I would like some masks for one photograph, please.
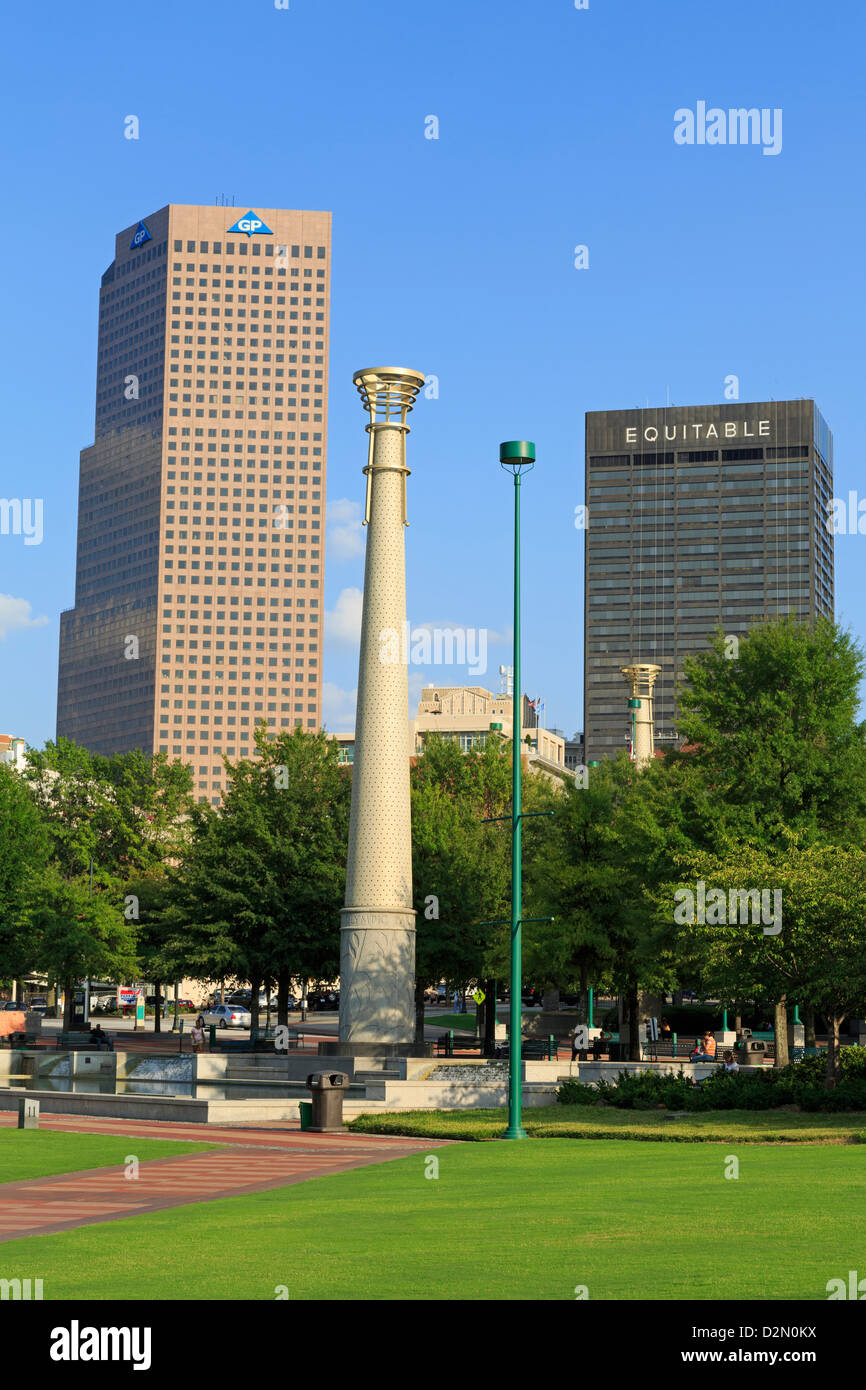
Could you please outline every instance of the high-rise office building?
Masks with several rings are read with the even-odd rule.
[[[825,520],[833,488],[832,436],[813,400],[803,400],[595,412],[586,414],[586,497],[588,513],[585,554],[585,736],[587,761],[617,753],[629,740],[627,692],[620,669],[638,662],[657,664],[661,669],[654,691],[656,747],[677,744],[675,693],[686,656],[708,647],[708,637],[720,624],[726,635],[742,637],[753,621],[788,614],[804,620],[834,613],[833,539]]]
[[[315,729],[320,722],[330,267],[330,213],[172,204],[120,231],[100,288],[95,443],[81,454],[75,607],[61,615],[57,730],[93,751],[161,750],[192,765],[196,795],[218,805],[224,781],[222,758],[252,755],[254,727],[264,719],[271,733],[296,726]]]

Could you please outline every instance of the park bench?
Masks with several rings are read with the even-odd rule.
[[[434,1041],[434,1055],[452,1057],[458,1052],[476,1053],[483,1055],[484,1045],[483,1040],[467,1035],[454,1035],[452,1031],[442,1035]]]
[[[694,1051],[696,1043],[702,1039],[680,1035],[675,1038],[661,1038],[655,1041],[648,1039],[645,1044],[645,1059],[652,1061],[665,1060],[688,1061]],[[716,1057],[706,1060],[718,1063],[723,1061],[724,1052],[728,1049],[717,1044]],[[732,1048],[735,1058],[738,1054]]]
[[[91,1039],[90,1030],[80,1031],[61,1032],[55,1045],[57,1049],[96,1051],[100,1050],[99,1045]]]
[[[522,1040],[521,1051],[522,1058],[533,1060],[557,1060],[558,1047],[555,1039],[552,1035],[548,1038],[526,1039]]]

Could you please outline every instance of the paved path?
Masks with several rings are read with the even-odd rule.
[[[447,1141],[351,1134],[319,1135],[286,1128],[254,1129],[45,1114],[40,1120],[41,1129],[128,1136],[132,1154],[136,1137],[215,1142],[223,1146],[218,1150],[144,1161],[139,1166],[137,1179],[126,1178],[121,1165],[0,1185],[0,1242],[31,1235],[41,1235],[191,1203],[264,1191],[327,1175],[410,1155],[425,1153]],[[17,1116],[0,1111],[0,1126],[17,1125]]]

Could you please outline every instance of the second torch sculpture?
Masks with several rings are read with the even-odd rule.
[[[377,368],[358,371],[353,379],[369,416],[365,514],[367,535],[345,906],[341,914],[340,1041],[353,1047],[369,1043],[410,1047],[414,1035],[415,919],[413,907],[408,718],[408,670],[402,658],[395,659],[394,635],[403,633],[406,614],[404,528],[406,524],[406,437],[410,429],[405,421],[425,380],[424,374],[402,368]]]

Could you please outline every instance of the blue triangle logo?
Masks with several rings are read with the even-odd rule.
[[[136,249],[152,238],[150,233],[143,221],[140,221],[136,231],[130,244],[130,249]]]
[[[271,229],[250,209],[243,217],[239,218],[237,222],[227,230],[231,233],[245,233],[250,237],[254,234],[273,234]]]

